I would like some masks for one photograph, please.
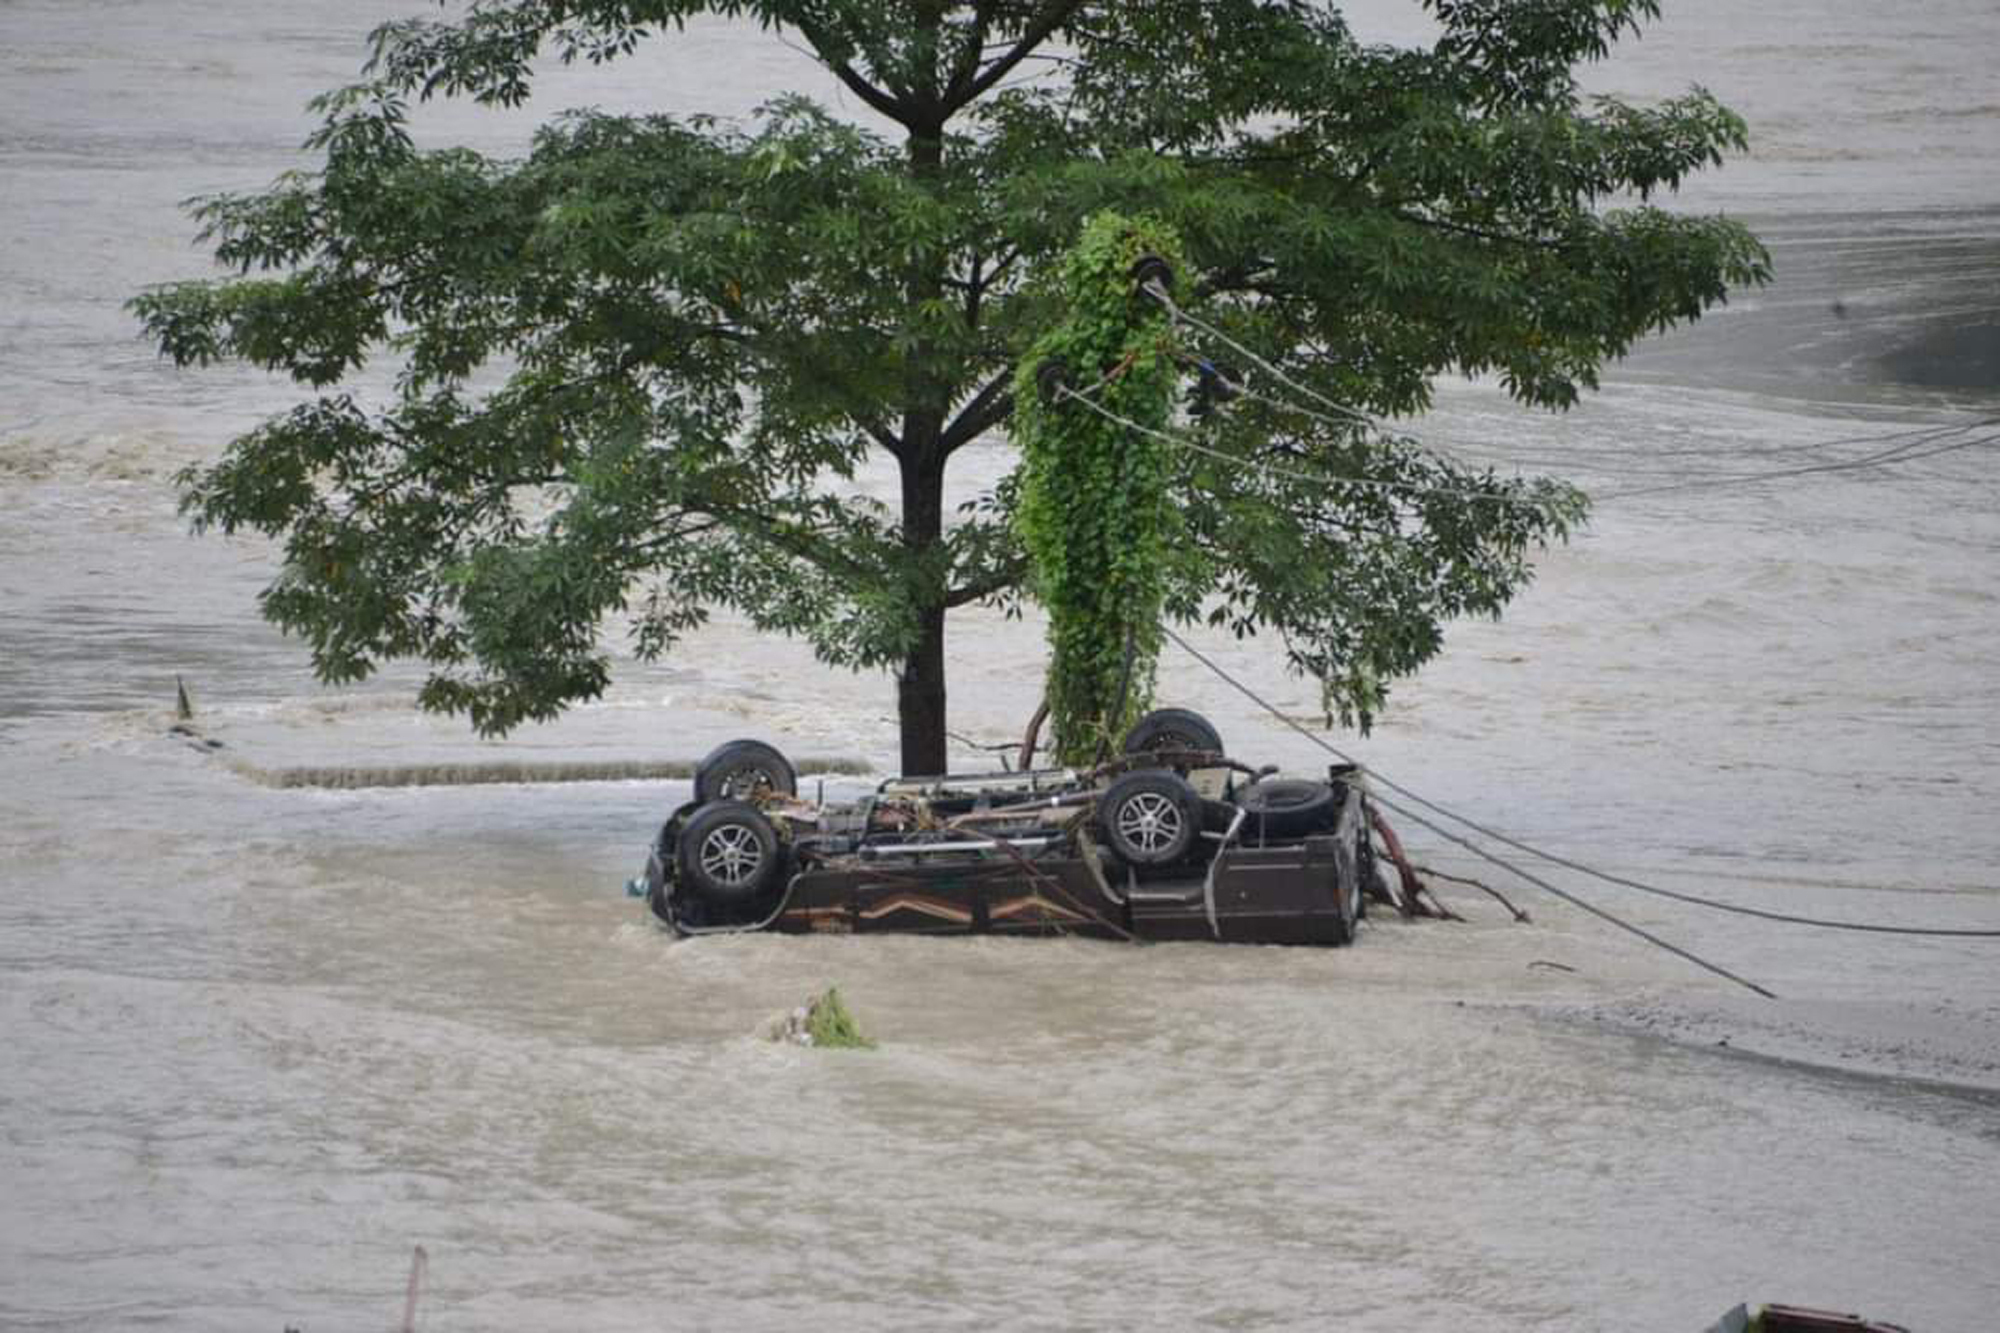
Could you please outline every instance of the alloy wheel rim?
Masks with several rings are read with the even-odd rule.
[[[1119,810],[1117,823],[1120,834],[1132,846],[1148,853],[1157,852],[1172,845],[1179,838],[1183,826],[1181,813],[1176,803],[1164,795],[1152,792],[1139,792],[1127,799]]]
[[[718,882],[734,887],[744,884],[754,876],[763,859],[762,848],[752,829],[745,825],[731,824],[712,830],[703,841],[700,853],[700,863],[705,873]]]

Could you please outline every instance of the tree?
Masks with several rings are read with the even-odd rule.
[[[1742,123],[1701,90],[1646,109],[1579,95],[1572,71],[1657,12],[1655,0],[1429,0],[1442,35],[1420,50],[1363,46],[1334,10],[1296,0],[978,0],[485,0],[461,16],[378,28],[361,81],[315,99],[317,169],[195,207],[226,277],[149,291],[133,303],[151,338],[182,365],[239,357],[319,391],[181,479],[195,525],[281,537],[286,561],[261,598],[265,615],[307,641],[322,679],[351,681],[390,657],[430,663],[421,701],[496,732],[598,694],[607,682],[603,621],[629,611],[642,653],[661,653],[721,605],[809,641],[827,662],[896,669],[906,771],[944,767],[946,612],[979,601],[1014,606],[1026,572],[1010,481],[946,521],[944,480],[953,453],[1010,420],[1016,362],[1063,308],[1051,270],[1089,215],[1107,207],[1160,219],[1187,251],[1183,337],[1190,384],[1230,343],[1267,361],[1295,391],[1377,415],[1418,413],[1441,372],[1493,373],[1523,402],[1562,408],[1643,333],[1693,318],[1768,267],[1755,238],[1727,218],[1674,215],[1645,201],[1745,143]],[[1167,614],[1277,635],[1292,664],[1325,680],[1329,707],[1365,723],[1388,682],[1435,654],[1447,618],[1498,611],[1528,576],[1526,554],[1577,514],[1563,488],[1504,481],[1267,395],[1208,415],[1199,450],[1176,451],[1174,489],[1186,532],[1165,597]],[[528,97],[535,59],[612,61],[703,10],[747,17],[809,49],[891,132],[847,124],[799,96],[777,96],[747,131],[698,118],[571,112],[544,126],[521,161],[415,147],[406,122],[410,101],[451,95],[511,106]],[[890,456],[902,480],[892,511],[841,492],[871,450]],[[394,400],[367,405],[338,386],[377,356],[398,368]]]

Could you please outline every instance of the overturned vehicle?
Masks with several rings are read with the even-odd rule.
[[[1210,723],[1185,709],[1162,709],[1139,720],[1119,755],[1090,769],[1052,769],[889,779],[859,802],[801,802],[794,767],[773,747],[755,740],[729,741],[706,757],[696,771],[694,799],[671,814],[652,845],[643,880],[649,906],[662,921],[683,935],[754,930],[958,934],[1075,934],[1110,938],[1339,945],[1351,943],[1375,874],[1365,794],[1352,767],[1335,766],[1324,779],[1290,779],[1231,760]]]

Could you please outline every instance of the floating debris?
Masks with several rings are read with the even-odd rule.
[[[826,992],[774,1022],[768,1034],[771,1040],[801,1046],[838,1049],[875,1049],[876,1043],[865,1035],[839,995],[837,988],[830,988]]]

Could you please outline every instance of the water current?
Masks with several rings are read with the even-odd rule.
[[[1131,1328],[1698,1329],[1743,1299],[1855,1308],[1926,1331],[2000,1328],[2000,958],[1991,942],[1831,935],[1699,912],[1554,872],[1564,884],[1777,990],[1762,1002],[1515,884],[1535,922],[1516,926],[1476,890],[1448,890],[1466,925],[1368,922],[1357,948],[1327,951],[1015,941],[733,937],[674,943],[619,889],[683,782],[444,784],[480,764],[643,766],[753,733],[800,755],[894,762],[893,689],[724,620],[661,664],[625,661],[605,701],[497,743],[414,711],[408,671],[332,692],[255,613],[273,555],[261,544],[186,534],[170,478],[293,397],[289,387],[237,368],[182,375],[155,359],[122,306],[143,285],[205,271],[177,201],[298,166],[306,97],[353,75],[364,30],[418,0],[5,0],[0,29],[0,1328],[393,1328],[415,1245],[430,1256],[419,1328]],[[2000,927],[2000,486],[1987,445],[1885,467],[1739,478],[1858,457],[1912,431],[1969,442],[2000,409],[2000,14],[1987,0],[1884,6],[1849,0],[1678,0],[1591,83],[1649,98],[1703,82],[1750,120],[1754,152],[1689,186],[1686,204],[1744,215],[1773,246],[1778,281],[1639,351],[1566,416],[1524,412],[1487,384],[1448,382],[1418,432],[1465,458],[1574,476],[1601,497],[1595,517],[1500,623],[1465,624],[1368,736],[1330,739],[1437,802],[1616,872],[1768,908],[1883,923]],[[856,114],[797,53],[752,27],[704,22],[626,64],[551,73],[523,112],[431,108],[425,138],[517,152],[536,119],[572,103],[738,115],[792,87]],[[1039,626],[966,612],[951,626],[952,729],[976,741],[1017,735],[1042,662]],[[1160,694],[1209,714],[1238,752],[1309,773],[1327,757],[1185,657],[1167,658]],[[817,1054],[759,1041],[763,1021],[835,981],[883,1045],[868,1055]],[[1197,644],[1296,717],[1313,716],[1314,690],[1280,672],[1268,645],[1202,637]],[[1348,9],[1371,38],[1420,38],[1416,7],[1377,0]],[[968,450],[951,480],[969,494],[1010,465],[999,446]],[[1416,829],[1404,831],[1438,869],[1505,878]],[[207,743],[169,733],[176,675],[189,684]],[[419,785],[353,789],[339,777],[388,772]]]

